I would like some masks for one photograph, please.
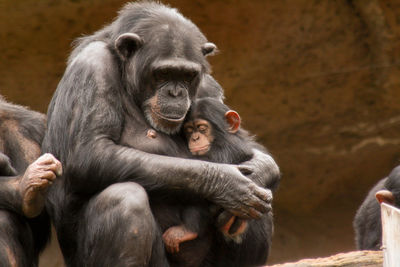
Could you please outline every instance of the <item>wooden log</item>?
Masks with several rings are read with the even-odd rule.
[[[384,258],[384,266],[386,267],[399,266],[400,262],[400,210],[393,206],[387,204],[383,202],[381,205],[382,227],[382,246]]]
[[[297,262],[280,264],[269,266],[272,267],[329,267],[327,266],[334,267],[382,267],[383,261],[383,255],[382,251],[353,251],[355,252],[342,253],[338,254],[328,257],[324,258],[308,259],[304,259]]]

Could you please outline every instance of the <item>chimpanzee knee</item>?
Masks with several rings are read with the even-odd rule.
[[[161,236],[151,212],[146,191],[138,184],[131,182],[124,182],[111,185],[89,201],[85,214],[85,222],[81,224],[79,236],[80,240],[77,245],[81,247],[78,251],[79,257],[85,263],[81,266],[148,266],[153,253],[161,254],[160,256],[165,252],[157,250],[163,249],[156,242],[160,243],[159,235]],[[107,258],[103,257],[107,254]]]
[[[0,266],[14,266],[25,267],[37,266],[37,257],[36,260],[33,251],[34,246],[32,233],[26,221],[21,216],[4,210],[0,210]]]
[[[91,201],[90,208],[87,212],[108,212],[112,209],[117,210],[122,213],[118,215],[120,215],[129,217],[137,215],[143,215],[150,210],[147,194],[143,187],[136,183],[132,182],[126,182],[122,183],[117,183],[110,186],[104,190],[99,194]]]

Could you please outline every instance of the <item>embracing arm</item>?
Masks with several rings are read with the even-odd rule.
[[[79,157],[80,165],[76,167],[70,177],[76,178],[72,185],[76,190],[85,192],[89,189],[99,191],[113,183],[125,181],[134,181],[142,185],[148,190],[159,188],[177,190],[184,190],[198,194],[216,203],[240,217],[247,218],[258,218],[271,209],[270,204],[272,197],[270,192],[259,187],[249,179],[242,175],[236,166],[211,163],[203,161],[183,159],[157,155],[147,153],[130,148],[117,145],[106,138],[93,143],[93,147],[82,148]],[[96,180],[88,179],[96,176]]]

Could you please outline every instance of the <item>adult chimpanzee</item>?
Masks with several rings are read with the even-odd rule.
[[[363,203],[357,211],[353,224],[355,232],[356,245],[359,250],[379,250],[382,244],[382,235],[381,214],[379,202],[386,202],[400,208],[400,165],[392,170],[388,177],[381,180],[371,189]]]
[[[61,164],[50,154],[41,155],[40,146],[45,130],[45,116],[41,114],[16,105],[8,103],[0,95],[0,266],[38,266],[38,254],[44,247],[49,238],[50,221],[46,213],[42,212],[44,205],[44,196],[49,185],[61,172]]]
[[[168,266],[160,232],[150,209],[147,194],[158,190],[185,191],[201,196],[242,218],[259,218],[270,209],[271,192],[258,186],[240,172],[241,168],[251,172],[250,177],[266,177],[279,174],[279,169],[269,155],[256,151],[253,159],[239,166],[156,155],[121,145],[121,136],[127,125],[132,125],[138,143],[145,145],[149,139],[146,134],[151,127],[161,135],[153,140],[153,146],[171,141],[170,135],[179,131],[191,103],[195,98],[200,81],[209,70],[205,56],[211,54],[215,48],[204,36],[195,25],[175,10],[153,2],[139,2],[126,5],[114,22],[92,35],[81,39],[72,53],[65,73],[50,104],[48,112],[48,129],[42,147],[44,151],[53,153],[64,165],[64,175],[53,184],[49,191],[48,209],[54,222],[64,257],[68,266]]]
[[[215,235],[215,240],[210,236],[210,215],[208,203],[192,196],[183,198],[181,205],[172,205],[163,209],[161,220],[164,224],[167,217],[173,225],[164,232],[163,237],[167,250],[172,254],[177,254],[171,259],[179,262],[180,266],[194,266],[202,257],[206,258],[204,263],[212,265],[233,266],[262,265],[267,260],[273,229],[272,214],[266,214],[258,221],[249,221],[251,230],[245,232],[248,222],[227,214],[218,218],[223,221],[218,222],[225,237]],[[240,128],[240,115],[216,99],[207,97],[197,100],[193,103],[189,114],[184,125],[184,132],[190,152],[195,158],[215,162],[233,164],[239,164],[252,158],[253,154],[252,148],[262,148],[259,144],[255,143],[246,131]],[[187,250],[181,253],[180,248],[181,243],[197,239],[205,239],[197,241],[197,253]],[[268,182],[262,181],[257,181],[262,186],[276,187],[280,180],[275,179]],[[206,256],[212,243],[217,244],[212,248],[211,257]],[[243,256],[237,257],[238,254],[251,256],[245,259]],[[155,217],[160,217],[156,210]],[[170,212],[169,216],[164,214]]]

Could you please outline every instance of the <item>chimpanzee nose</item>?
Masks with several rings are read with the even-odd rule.
[[[173,97],[177,97],[182,96],[182,89],[179,87],[173,87],[175,88],[171,88],[169,91],[169,95]]]
[[[200,135],[199,134],[195,132],[195,133],[192,134],[192,140],[195,141],[199,140]]]

